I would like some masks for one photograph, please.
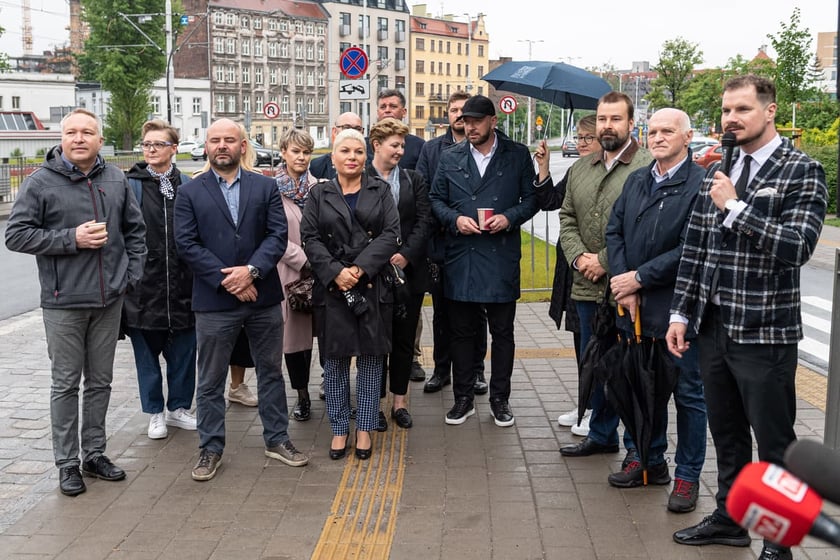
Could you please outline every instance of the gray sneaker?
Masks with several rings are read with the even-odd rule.
[[[297,450],[290,439],[276,446],[265,448],[265,455],[270,458],[276,459],[292,467],[301,467],[308,463],[309,459],[305,454]]]
[[[192,479],[198,481],[206,481],[212,479],[216,473],[221,459],[221,455],[202,448],[198,461],[192,471]]]

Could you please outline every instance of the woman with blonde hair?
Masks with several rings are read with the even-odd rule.
[[[356,357],[357,426],[355,456],[361,460],[369,459],[372,451],[371,432],[377,428],[383,358],[391,349],[391,319],[393,295],[383,276],[390,259],[400,245],[399,218],[388,183],[379,178],[365,174],[366,146],[364,136],[351,129],[340,132],[335,138],[332,157],[337,177],[309,191],[301,224],[301,239],[315,279],[313,298],[315,324],[324,361],[324,374],[327,411],[333,435],[329,454],[332,459],[341,459],[346,453],[350,419],[349,374],[351,357]]]
[[[281,305],[284,317],[284,335],[283,342],[285,362],[292,388],[297,390],[298,396],[292,415],[295,420],[306,421],[311,418],[311,402],[308,392],[313,341],[312,314],[293,310],[289,305],[289,296],[286,286],[311,274],[308,260],[301,244],[300,229],[302,214],[311,189],[319,181],[308,171],[315,140],[306,132],[292,128],[282,136],[280,146],[282,161],[276,176],[276,183],[281,194],[288,225],[288,242],[286,251],[277,266],[285,298]]]

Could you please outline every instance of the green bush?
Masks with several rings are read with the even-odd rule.
[[[16,148],[10,152],[10,157],[16,158],[20,158],[24,155],[20,148]]]
[[[803,146],[803,151],[813,158],[819,161],[823,166],[825,171],[827,187],[829,191],[828,206],[827,214],[837,214],[838,206],[837,202],[838,160],[838,146],[835,141],[834,145],[828,146]]]

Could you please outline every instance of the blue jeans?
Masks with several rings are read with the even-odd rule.
[[[620,419],[607,400],[604,391],[603,383],[597,383],[590,402],[591,413],[589,439],[600,445],[618,445],[618,434],[617,429]],[[575,303],[580,319],[580,346],[578,350],[581,357],[592,335],[591,321],[596,312],[598,303],[589,301],[576,301]],[[626,450],[634,447],[631,437],[625,430],[623,440]]]
[[[283,319],[280,305],[261,308],[255,308],[249,305],[240,305],[237,309],[215,312],[196,312],[197,358],[198,369],[197,420],[200,447],[222,455],[225,444],[225,402],[224,393],[231,353],[243,325],[249,341],[251,353],[255,363],[259,404],[258,409],[263,426],[263,436],[266,447],[273,447],[288,440],[288,413],[282,368],[283,356]]]
[[[161,413],[164,409],[163,378],[159,358],[162,353],[166,363],[166,374],[168,395],[166,406],[171,411],[181,408],[188,409],[192,407],[195,382],[196,337],[194,328],[175,331],[161,330],[148,330],[128,327],[127,333],[131,340],[134,354],[142,411],[149,414]]]
[[[667,352],[664,339],[656,342],[662,345],[661,350],[672,358],[677,369],[677,378],[673,393],[677,412],[677,445],[675,457],[675,477],[690,482],[698,482],[705,458],[706,448],[706,408],[702,381],[700,375],[698,346],[695,339],[680,359]],[[657,465],[665,462],[664,454],[667,449],[668,404],[662,412],[660,425],[655,427],[651,443],[648,465]]]

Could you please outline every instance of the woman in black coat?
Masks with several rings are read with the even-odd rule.
[[[426,259],[427,246],[432,229],[432,217],[427,184],[423,176],[412,170],[401,169],[398,164],[405,151],[405,137],[409,130],[408,126],[393,118],[384,118],[371,128],[369,136],[374,155],[369,170],[370,176],[378,176],[388,183],[399,214],[402,245],[390,258],[390,265],[403,271],[406,278],[405,296],[395,303],[392,327],[392,348],[387,365],[384,367],[380,397],[385,398],[386,379],[390,379],[390,389],[394,396],[390,414],[398,426],[406,429],[412,427],[412,419],[407,407],[407,395],[414,352],[415,335],[425,293],[429,286]]]
[[[380,179],[365,175],[366,149],[365,138],[351,128],[336,135],[332,155],[337,177],[312,189],[302,216],[301,239],[314,276],[313,301],[316,330],[324,359],[325,396],[333,437],[329,457],[339,459],[345,455],[350,420],[349,371],[351,357],[356,357],[357,424],[356,457],[367,460],[371,454],[371,431],[377,428],[383,359],[391,349],[391,320],[393,295],[383,276],[390,259],[400,246],[399,218],[389,185]]]

